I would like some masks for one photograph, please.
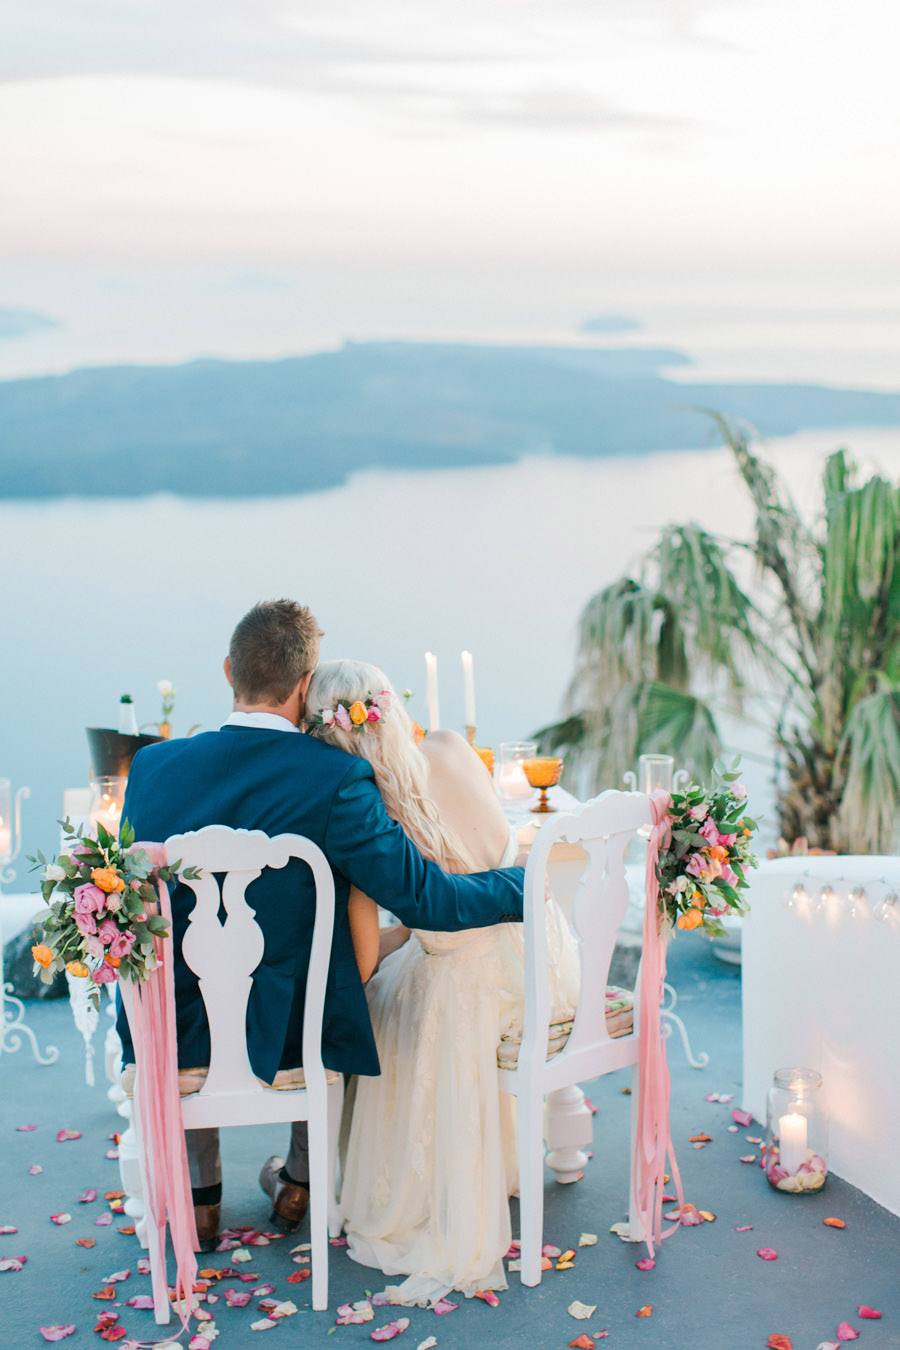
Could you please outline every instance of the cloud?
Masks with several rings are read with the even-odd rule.
[[[36,332],[57,327],[59,322],[54,318],[48,315],[25,309],[9,308],[0,308],[0,339],[18,338]]]

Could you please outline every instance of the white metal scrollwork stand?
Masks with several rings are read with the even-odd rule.
[[[22,1000],[13,995],[13,985],[4,981],[2,922],[2,886],[11,884],[16,874],[11,865],[19,855],[21,848],[21,801],[30,797],[30,789],[20,786],[15,797],[15,824],[14,837],[10,830],[10,841],[4,856],[0,856],[0,1054],[16,1052],[21,1048],[25,1037],[30,1042],[33,1055],[38,1064],[47,1065],[55,1063],[59,1057],[59,1049],[54,1046],[47,1046],[44,1054],[40,1051],[34,1031],[25,1022],[26,1011]]]

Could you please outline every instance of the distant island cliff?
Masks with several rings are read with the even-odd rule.
[[[679,383],[660,373],[690,363],[682,352],[650,348],[552,347],[402,342],[348,342],[338,350],[274,361],[201,360],[170,367],[146,366],[81,369],[66,375],[0,381],[0,498],[33,498],[84,494],[139,495],[163,491],[202,496],[245,496],[309,492],[337,485],[358,470],[460,467],[508,462],[528,454],[604,457],[711,446],[715,442],[704,407],[746,420],[766,436],[844,425],[900,425],[900,395],[797,384]]]

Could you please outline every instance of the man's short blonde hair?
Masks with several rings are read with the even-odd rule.
[[[254,704],[270,703],[280,705],[286,702],[300,681],[317,667],[323,633],[309,608],[289,599],[259,601],[238,623],[232,635],[229,650],[232,681],[235,695],[243,702]]]

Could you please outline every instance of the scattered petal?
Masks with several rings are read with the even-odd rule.
[[[28,1169],[28,1173],[31,1175],[40,1175],[43,1171],[43,1167],[38,1164],[32,1164]]]
[[[96,1240],[92,1238],[79,1238],[75,1240],[75,1245],[85,1249],[92,1249],[96,1244]]]
[[[544,1244],[542,1251],[543,1256],[553,1259],[560,1257],[562,1254],[561,1249],[551,1244]]]
[[[775,1261],[778,1257],[778,1253],[773,1249],[764,1247],[757,1250],[757,1256],[764,1261]]]
[[[67,1224],[71,1221],[71,1215],[63,1212],[64,1213],[51,1214],[50,1218],[53,1223],[59,1226]]]
[[[369,1300],[365,1299],[352,1304],[340,1305],[337,1309],[336,1325],[358,1325],[374,1320],[374,1311]]]
[[[570,1260],[569,1261],[561,1260],[556,1263],[555,1269],[558,1271],[565,1271],[574,1268],[574,1262]]]
[[[441,1298],[433,1305],[433,1312],[437,1315],[442,1316],[451,1313],[457,1309],[459,1305],[445,1298]]]
[[[345,1237],[337,1237],[329,1239],[330,1245],[337,1248],[348,1246],[348,1239]]]
[[[763,1142],[762,1138],[757,1136],[746,1135],[745,1138],[747,1142],[755,1146],[760,1146]]]
[[[706,1133],[700,1133],[689,1137],[689,1142],[696,1144],[704,1144],[712,1142],[712,1136]]]
[[[371,1339],[378,1342],[390,1341],[406,1331],[410,1324],[410,1318],[404,1317],[387,1323],[382,1327],[374,1329],[370,1332]]]
[[[752,1123],[753,1118],[750,1112],[735,1107],[731,1112],[733,1121],[739,1126],[745,1128],[749,1127]]]
[[[635,1316],[639,1318],[647,1318],[653,1315],[653,1305],[644,1305],[636,1312]]]
[[[106,1284],[113,1284],[125,1281],[131,1277],[131,1269],[124,1270],[115,1272],[103,1278]]]
[[[251,1291],[254,1297],[266,1297],[275,1292],[275,1285],[271,1283],[265,1283]]]
[[[97,1300],[106,1301],[117,1299],[117,1292],[114,1285],[108,1285],[93,1293],[92,1297]]]
[[[23,1255],[0,1258],[0,1273],[17,1273],[22,1270],[27,1261],[27,1257]]]
[[[596,1245],[598,1242],[598,1235],[591,1233],[581,1233],[579,1240],[579,1247],[584,1247]]]
[[[843,1321],[838,1324],[836,1332],[839,1342],[846,1342],[858,1339],[860,1335],[859,1331],[846,1321]]]
[[[840,1346],[838,1342],[822,1342],[817,1348],[817,1350],[840,1350]]]
[[[717,1217],[715,1213],[711,1211],[701,1210],[699,1212],[701,1218],[706,1222],[715,1222]]]
[[[60,1129],[55,1136],[57,1142],[75,1141],[82,1138],[82,1132],[70,1129]]]
[[[735,1226],[735,1231],[741,1233],[745,1232],[752,1231],[753,1225],[748,1224],[746,1225],[741,1225]]]
[[[568,1343],[570,1350],[594,1350],[594,1341],[592,1337],[585,1333],[584,1332]]]
[[[52,1325],[39,1327],[40,1333],[45,1340],[49,1342],[58,1342],[74,1334],[76,1330],[75,1324],[69,1324],[65,1325]]]
[[[882,1314],[880,1311],[868,1305],[859,1305],[857,1309],[857,1313],[860,1318],[870,1320],[881,1320]]]
[[[287,1277],[287,1282],[293,1284],[302,1282],[311,1277],[311,1269],[307,1267],[297,1270]]]
[[[576,1299],[569,1305],[567,1310],[569,1315],[574,1318],[580,1320],[588,1320],[595,1314],[597,1305],[588,1305]]]
[[[429,1336],[417,1346],[417,1350],[435,1350],[438,1344],[437,1339],[433,1336]]]
[[[280,1320],[291,1316],[295,1314],[299,1311],[296,1304],[289,1300],[284,1300],[276,1303],[270,1314],[274,1318]]]
[[[728,1131],[732,1133],[739,1133],[739,1128],[736,1124],[732,1124],[727,1127]]]
[[[16,1131],[21,1132],[32,1132],[36,1130],[38,1126],[34,1123],[28,1123],[15,1126]]]
[[[96,1226],[109,1226],[113,1223],[113,1218],[111,1214],[107,1212],[104,1212],[95,1219]]]
[[[262,1318],[250,1324],[250,1331],[259,1332],[272,1329],[278,1326],[278,1322],[268,1318]]]
[[[836,1217],[830,1216],[823,1219],[823,1224],[832,1228],[839,1229],[844,1229],[846,1226],[845,1221]]]
[[[236,1263],[247,1263],[253,1260],[252,1254],[244,1248],[240,1248],[233,1252],[232,1260]]]
[[[492,1290],[481,1290],[475,1292],[475,1297],[483,1301],[490,1307],[495,1308],[500,1306],[500,1300],[496,1293]]]
[[[769,1336],[766,1344],[768,1350],[793,1350],[793,1343],[790,1336],[774,1333]]]
[[[17,1233],[18,1229],[14,1226],[10,1225],[0,1226],[0,1235],[9,1235]]]
[[[142,1310],[148,1310],[153,1308],[154,1304],[153,1297],[147,1294],[140,1294],[132,1297],[126,1300],[126,1306]]]
[[[245,1307],[249,1305],[252,1296],[249,1291],[238,1290],[227,1288],[224,1291],[224,1300],[229,1307]]]
[[[743,1164],[753,1164],[757,1159],[757,1154],[748,1154],[746,1155],[742,1155],[739,1160]]]
[[[642,1271],[649,1271],[655,1268],[656,1263],[653,1258],[646,1257],[635,1262],[636,1268]]]

